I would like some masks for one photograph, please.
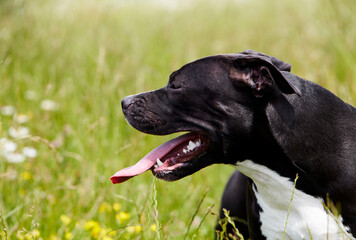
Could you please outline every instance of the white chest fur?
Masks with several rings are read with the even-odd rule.
[[[282,239],[285,227],[293,189],[293,182],[286,178],[281,176],[276,172],[262,165],[257,164],[249,160],[247,160],[236,164],[236,168],[241,172],[253,180],[256,186],[253,190],[256,196],[258,203],[262,209],[260,216],[262,234],[269,240]],[[285,232],[285,239],[299,240],[300,239],[326,239],[330,240],[339,239],[355,239],[348,231],[348,227],[342,225],[342,217],[336,217],[330,213],[327,213],[324,208],[322,199],[311,196],[297,189],[295,189]]]

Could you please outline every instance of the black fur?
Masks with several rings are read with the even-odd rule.
[[[205,154],[193,159],[171,173],[160,177],[166,180],[177,180],[214,163],[232,164],[247,159],[263,165],[292,180],[299,174],[297,188],[311,195],[326,198],[327,194],[334,203],[340,203],[342,208],[341,213],[345,224],[351,228],[351,232],[356,235],[356,109],[344,102],[324,88],[290,73],[291,65],[276,58],[249,50],[238,54],[217,55],[201,59],[186,65],[171,75],[167,86],[158,90],[127,97],[122,102],[123,110],[128,121],[131,125],[141,131],[149,134],[164,135],[182,131],[198,132],[209,138],[210,144]],[[222,207],[230,210],[232,215],[245,219],[248,223],[247,227],[240,224],[240,229],[252,239],[264,238],[259,230],[259,208],[253,193],[250,189],[253,182],[235,172],[229,181],[223,196]]]

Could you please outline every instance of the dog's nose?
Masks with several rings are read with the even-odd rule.
[[[121,103],[122,107],[123,110],[126,110],[134,101],[134,97],[132,96],[128,96],[124,98],[123,99]]]

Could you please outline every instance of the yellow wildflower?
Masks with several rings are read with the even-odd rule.
[[[135,231],[136,233],[140,233],[142,230],[142,226],[141,225],[137,225],[136,227],[135,225]]]
[[[31,231],[26,234],[25,237],[26,240],[31,240],[36,239],[40,237],[40,231],[36,229],[35,229]]]
[[[90,220],[86,222],[84,226],[84,229],[87,230],[87,231],[99,226],[99,223],[93,220]]]
[[[110,230],[108,233],[109,236],[115,236],[117,234],[117,230]]]
[[[151,224],[150,229],[151,231],[156,232],[157,228],[157,225],[155,224]]]
[[[119,212],[117,215],[116,213],[116,218],[119,222],[120,224],[124,222],[130,218],[130,214],[126,212],[123,211]]]
[[[109,231],[110,233],[111,229],[107,228],[101,228],[100,231],[100,235],[103,236],[107,235]]]
[[[121,204],[119,203],[114,203],[113,206],[114,211],[117,212],[121,209]]]
[[[137,225],[135,226],[129,226],[126,228],[127,232],[132,233],[130,234],[139,233],[142,231],[142,227],[141,225]]]
[[[22,231],[18,231],[16,235],[17,239],[22,240],[24,240],[25,237],[24,236],[22,233]]]
[[[65,239],[68,240],[72,239],[73,238],[73,234],[70,232],[66,232],[65,235]]]
[[[35,229],[31,231],[31,235],[36,238],[37,237],[41,236],[40,235],[40,231],[36,229]]]
[[[91,229],[90,234],[90,235],[96,239],[99,238],[101,230],[101,229],[100,225],[99,225],[95,226],[95,227]]]
[[[49,240],[60,240],[62,239],[57,236],[53,234],[51,236],[50,234]]]
[[[31,172],[27,171],[25,171],[21,173],[21,177],[23,180],[27,180],[26,181],[31,179],[32,177],[32,176]]]
[[[66,215],[62,215],[61,214],[60,219],[62,222],[62,223],[66,225],[66,226],[70,224],[71,220],[71,218]]]
[[[110,204],[106,202],[105,202],[101,203],[101,204],[98,210],[99,213],[111,212],[112,209]]]
[[[102,240],[113,240],[113,238],[109,236],[104,236],[103,235]]]
[[[6,234],[4,230],[0,230],[0,238],[1,236],[4,240],[5,239],[5,235],[7,235],[7,232]]]
[[[131,233],[131,234],[135,233],[135,226],[129,226],[127,227],[126,228],[127,232]]]
[[[85,223],[84,228],[85,230],[90,231],[90,235],[94,238],[99,238],[101,232],[101,228],[99,223],[98,222],[93,220],[90,220]]]

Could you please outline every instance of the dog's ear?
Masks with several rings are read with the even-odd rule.
[[[252,89],[253,92],[256,97],[261,97],[272,91],[276,85],[281,92],[285,94],[291,94],[295,93],[301,95],[300,90],[285,78],[281,72],[281,71],[285,70],[289,71],[291,69],[291,65],[284,62],[276,58],[252,51],[253,50],[249,50],[238,54],[234,55],[233,61],[230,70],[229,75],[232,80],[237,83],[243,83]]]
[[[234,55],[230,68],[230,73],[229,71],[230,79],[236,84],[246,86],[252,90],[253,95],[257,98],[268,96],[269,102],[271,107],[266,110],[269,119],[269,115],[276,116],[278,115],[282,121],[289,129],[293,128],[295,121],[295,115],[294,108],[283,94],[294,94],[301,95],[301,91],[283,75],[281,71],[290,71],[291,65],[276,58],[252,51],[250,50]]]
[[[286,71],[290,72],[292,67],[292,65],[281,60],[275,57],[266,55],[262,53],[257,52],[253,50],[246,50],[240,53],[247,56],[255,57],[266,58],[279,70],[282,71]]]

